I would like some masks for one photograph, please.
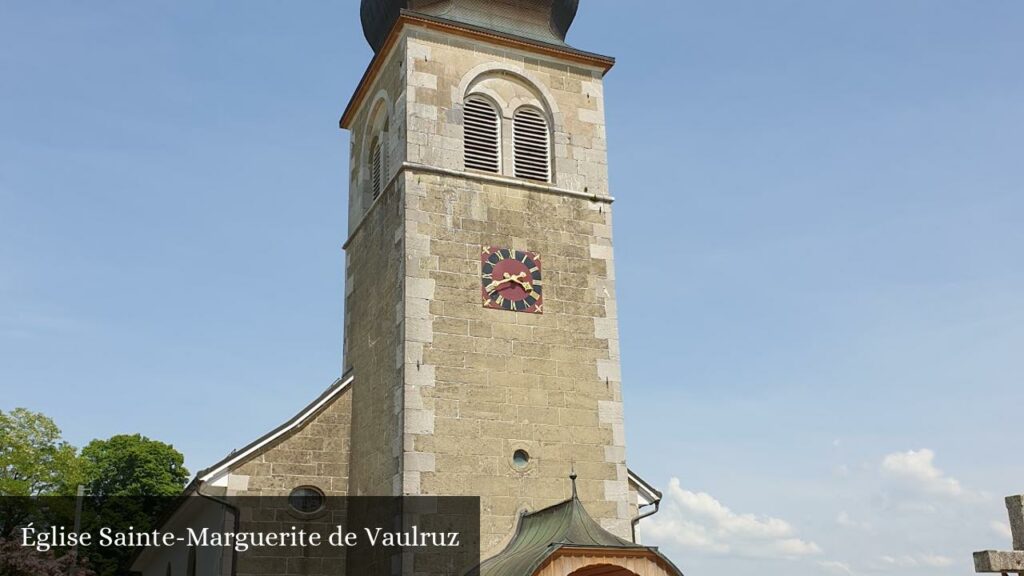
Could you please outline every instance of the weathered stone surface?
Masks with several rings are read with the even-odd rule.
[[[1013,541],[1013,549],[1019,551],[1024,551],[1024,495],[1006,497],[1006,505],[1008,510]]]
[[[355,369],[351,493],[376,494],[392,490],[408,494],[482,494],[485,553],[510,536],[519,508],[539,509],[568,496],[568,474],[575,465],[584,502],[596,519],[622,537],[630,537],[629,517],[636,512],[625,483],[625,458],[610,203],[592,199],[608,195],[602,78],[595,70],[554,59],[541,59],[440,32],[409,27],[381,67],[367,98],[352,124],[353,140],[350,217],[353,229],[347,249],[346,366]],[[545,310],[542,316],[483,309],[480,299],[479,254],[483,246],[499,246],[541,253],[544,267]],[[461,106],[470,93],[486,94],[500,104],[503,148],[501,181],[464,172]],[[553,147],[551,184],[514,180],[511,117],[524,104],[549,112]],[[376,201],[369,193],[366,126],[382,124],[376,115],[386,108],[393,146],[388,171],[393,185]],[[519,448],[529,451],[532,463],[521,471],[512,465],[512,453]],[[399,357],[401,370],[384,359]]]
[[[1006,573],[1011,572],[1024,573],[1024,496],[1019,495],[1007,497],[1005,501],[1008,511],[1014,548],[1014,552],[984,551],[975,553],[974,557],[976,572],[983,573]]]
[[[298,486],[315,486],[329,496],[343,496],[348,494],[349,468],[349,453],[352,389],[343,392],[303,426],[293,431],[230,470],[227,480],[228,496],[285,496]]]
[[[992,573],[1015,572],[1020,573],[1024,572],[1024,552],[1020,551],[1009,552],[987,551],[974,553],[975,570],[979,573]]]
[[[375,63],[351,122],[349,234],[346,250],[344,372],[354,374],[355,383],[302,426],[233,467],[223,488],[229,495],[286,495],[299,486],[314,486],[328,495],[478,495],[482,497],[482,556],[493,554],[511,537],[519,512],[556,504],[570,495],[569,472],[578,473],[578,495],[592,516],[619,537],[630,538],[630,518],[636,514],[636,493],[627,479],[613,249],[602,70],[555,56],[541,56],[434,29],[409,26]],[[484,309],[480,298],[480,251],[486,245],[541,253],[543,260],[544,313],[536,315]],[[500,105],[501,173],[470,173],[464,168],[463,103],[468,94],[484,94]],[[516,179],[512,118],[522,105],[543,111],[551,127],[551,182]],[[327,563],[292,558],[284,551],[239,567],[239,574],[322,573]],[[373,141],[382,141],[382,190],[374,194],[370,158]],[[530,453],[526,465],[512,461],[517,449]],[[285,509],[280,515],[289,523],[293,514]]]

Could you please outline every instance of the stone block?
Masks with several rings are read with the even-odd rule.
[[[436,287],[436,282],[430,279],[410,277],[406,279],[405,289],[406,288],[406,297],[428,300],[433,299]]]
[[[411,386],[416,386],[423,387],[434,386],[436,382],[436,367],[424,364],[417,365],[409,364],[405,366],[406,385]]]
[[[423,361],[440,367],[453,368],[465,368],[465,352],[454,350],[446,350],[431,348],[423,353]]]
[[[246,475],[229,474],[228,478],[227,487],[231,491],[242,492],[248,490],[250,477]]]
[[[455,335],[469,335],[469,320],[443,317],[442,317],[434,319],[433,327],[436,332],[441,333]]]
[[[413,434],[431,434],[434,430],[434,415],[433,411],[423,410],[407,410],[405,414],[405,432]]]
[[[597,339],[615,339],[617,336],[617,322],[615,318],[594,318],[594,334]]]
[[[302,464],[286,462],[272,463],[272,474],[276,476],[314,476],[318,473],[316,464]]]
[[[611,463],[618,463],[625,462],[625,446],[604,446],[605,454],[605,461]]]
[[[1024,551],[1024,495],[1009,496],[1005,500],[1009,515],[1013,544],[1013,549],[1017,551]]]
[[[501,404],[494,402],[488,402],[471,399],[460,402],[460,413],[468,418],[489,419],[500,419],[502,416]]]
[[[432,321],[428,319],[410,319],[405,322],[406,336],[408,340],[414,342],[429,343],[433,341],[434,334],[433,330]]]
[[[438,334],[433,337],[433,345],[440,349],[455,351],[464,351],[472,348],[472,339],[467,336],[461,336],[446,334]]]
[[[614,382],[621,382],[621,371],[619,362],[610,360],[597,360],[598,376],[601,380],[606,380]]]
[[[421,453],[411,452],[405,454],[405,465],[404,469],[409,472],[431,472],[435,471],[436,467],[435,455],[431,453]]]
[[[991,551],[974,552],[974,557],[975,571],[979,573],[1004,573],[1015,572],[1019,573],[1024,572],[1024,551],[1005,552]]]
[[[592,426],[596,427],[598,424],[598,415],[596,410],[579,409],[571,408],[563,408],[558,410],[560,414],[560,424],[568,426]]]
[[[560,419],[559,409],[555,408],[532,406],[518,406],[518,415],[519,421],[525,424],[540,424],[557,425],[561,424]]]
[[[474,353],[467,353],[465,357],[466,367],[472,369],[484,370],[490,372],[507,372],[508,360],[506,356]]]
[[[438,393],[439,397],[456,398],[462,397],[465,393],[465,388],[470,385],[478,385],[485,386],[489,384],[490,380],[490,374],[483,370],[477,370],[464,368],[448,367],[438,367],[437,371]]]
[[[406,298],[404,307],[398,307],[396,311],[398,315],[398,321],[400,322],[405,318],[420,320],[426,320],[430,319],[429,307],[430,301],[425,299],[415,298]]]
[[[438,79],[437,75],[419,71],[412,71],[409,76],[409,84],[413,87],[418,88],[422,88],[430,90],[437,90],[438,86]]]

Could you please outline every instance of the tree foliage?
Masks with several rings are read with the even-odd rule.
[[[88,491],[92,496],[102,498],[128,496],[174,496],[179,495],[188,478],[188,472],[184,465],[184,456],[170,445],[136,434],[114,436],[106,440],[94,440],[81,450],[82,467]]]
[[[62,439],[60,430],[52,420],[44,415],[21,408],[17,408],[7,413],[0,411],[0,496],[30,496],[72,494],[80,478],[80,468],[75,448]]]
[[[69,553],[58,556],[55,551],[39,552],[32,548],[22,547],[17,540],[7,540],[0,537],[0,575],[5,576],[96,576],[75,553]]]
[[[158,528],[157,523],[173,506],[188,479],[188,471],[184,468],[184,456],[170,445],[135,434],[114,436],[105,440],[94,440],[82,449],[81,456],[89,500],[95,506],[96,516],[86,519],[86,525],[107,526],[131,526],[144,532]],[[126,567],[134,553],[130,548],[109,550],[102,558],[91,558],[93,567],[99,575],[113,574]]]
[[[55,548],[44,553],[18,547],[14,537],[17,527],[32,522],[41,527],[74,525],[77,517],[85,531],[94,533],[101,527],[133,527],[146,531],[157,528],[156,523],[174,504],[188,478],[183,455],[169,445],[137,434],[114,436],[105,440],[93,440],[80,452],[62,439],[60,429],[45,415],[18,408],[7,413],[0,411],[0,576],[65,576],[103,576],[119,573],[131,557],[133,549],[108,549],[85,560],[76,558],[73,551]],[[76,514],[76,487],[84,484],[87,495],[81,515]]]

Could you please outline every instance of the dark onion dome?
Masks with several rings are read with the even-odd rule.
[[[361,20],[366,38],[375,52],[379,51],[403,9],[543,42],[564,45],[566,35],[576,15],[579,0],[518,0],[498,2],[491,0],[361,0]]]

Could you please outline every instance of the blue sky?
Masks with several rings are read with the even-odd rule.
[[[666,506],[647,530],[647,540],[664,546],[688,574],[964,574],[974,549],[1009,547],[1001,496],[1023,491],[1019,415],[1024,402],[1024,145],[1023,4],[1015,0],[807,0],[687,2],[586,0],[569,39],[575,46],[619,58],[606,83],[630,466],[666,491]],[[0,0],[0,410],[23,406],[52,415],[74,444],[122,432],[139,432],[177,445],[193,472],[278,424],[331,383],[340,369],[348,139],[336,122],[371,55],[359,29],[357,2],[73,2]]]

